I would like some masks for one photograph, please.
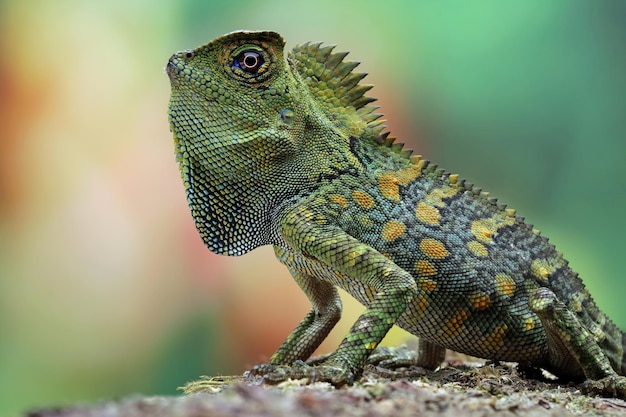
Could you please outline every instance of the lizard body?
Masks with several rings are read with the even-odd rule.
[[[580,279],[552,244],[520,216],[479,189],[404,149],[388,136],[366,92],[370,87],[359,82],[365,76],[352,70],[359,64],[343,60],[346,53],[332,53],[333,47],[309,43],[297,46],[285,58],[281,36],[273,32],[233,32],[198,48],[173,55],[166,66],[172,88],[169,112],[177,155],[192,215],[207,248],[219,254],[240,255],[262,245],[273,244],[276,254],[312,302],[311,311],[266,364],[252,370],[274,380],[309,375],[341,385],[360,373],[372,354],[389,329],[395,324],[420,337],[419,353],[410,363],[433,369],[441,363],[446,348],[484,358],[519,362],[524,366],[544,368],[565,379],[588,378],[591,389],[626,391],[624,348],[626,337],[597,306]],[[367,307],[336,351],[320,364],[308,367],[298,362],[308,359],[341,317],[341,304],[336,286],[344,289]]]

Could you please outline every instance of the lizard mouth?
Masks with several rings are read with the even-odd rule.
[[[175,79],[179,72],[179,70],[177,66],[179,59],[175,53],[169,60],[165,68],[165,70],[171,82]]]

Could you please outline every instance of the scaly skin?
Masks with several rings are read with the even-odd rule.
[[[559,252],[521,217],[476,188],[405,150],[385,133],[366,92],[370,87],[359,83],[365,74],[353,73],[356,63],[344,61],[345,53],[332,53],[332,48],[313,43],[297,46],[284,58],[282,37],[272,32],[233,32],[194,50],[176,53],[166,67],[171,81],[170,122],[188,202],[199,233],[211,252],[239,256],[261,245],[273,244],[277,258],[284,263],[313,304],[310,312],[267,363],[251,370],[273,383],[291,377],[306,377],[342,385],[359,375],[368,360],[391,366],[414,364],[431,369],[439,366],[446,348],[484,358],[519,362],[523,366],[547,369],[563,379],[588,379],[589,390],[625,395],[624,334],[597,307],[580,280]],[[343,288],[367,307],[336,351],[317,365],[304,364],[340,318],[341,304],[336,287]],[[394,323],[420,337],[420,349],[414,357],[395,357],[394,349],[374,350]]]

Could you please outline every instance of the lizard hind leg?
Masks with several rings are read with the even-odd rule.
[[[591,333],[581,322],[575,314],[562,303],[550,289],[542,287],[535,290],[529,297],[529,305],[531,309],[539,318],[546,332],[548,343],[548,357],[547,368],[558,376],[568,379],[580,379],[584,376],[587,380],[582,388],[586,391],[595,394],[613,396],[626,397],[626,377],[620,376],[613,370],[609,360]]]
[[[405,345],[398,347],[394,347],[382,346],[377,348],[368,359],[368,363],[374,365],[385,368],[392,369],[415,366],[429,370],[434,370],[444,361],[445,357],[446,349],[440,346],[434,344],[422,338],[418,339],[417,349],[411,349]]]

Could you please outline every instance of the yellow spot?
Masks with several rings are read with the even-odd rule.
[[[563,265],[563,261],[559,258],[551,258],[547,259],[537,259],[533,260],[530,270],[531,273],[534,277],[543,282],[547,282],[549,276],[555,272],[559,268]]]
[[[378,181],[378,187],[382,195],[400,202],[399,193],[398,179],[393,172],[387,172],[379,176]]]
[[[433,276],[437,274],[437,270],[435,266],[430,262],[426,260],[418,260],[415,265],[418,275],[423,276]]]
[[[516,213],[516,210],[511,208],[507,208],[505,211],[508,217],[514,217]]]
[[[492,238],[493,230],[483,218],[482,220],[478,220],[473,222],[471,228],[472,232],[477,240],[488,243],[492,243]]]
[[[448,178],[450,183],[452,184],[456,184],[458,180],[459,176],[458,174],[450,174]]]
[[[419,319],[423,317],[427,309],[429,304],[428,299],[424,296],[423,295],[416,298],[414,298],[412,302],[414,311],[417,313],[415,318]]]
[[[481,243],[477,241],[471,241],[467,243],[467,246],[470,252],[474,255],[478,257],[486,257],[488,254],[487,248]]]
[[[435,239],[429,238],[424,238],[420,243],[420,250],[426,255],[431,258],[438,259],[444,258],[449,255],[448,251],[445,247],[443,243]]]
[[[352,193],[352,197],[356,202],[358,204],[364,208],[368,209],[373,207],[374,206],[374,202],[371,196],[363,191],[357,190]]]
[[[483,293],[476,293],[469,296],[469,300],[472,305],[472,307],[476,309],[477,310],[484,310],[489,307],[491,301],[488,295],[487,295]]]
[[[416,209],[416,215],[421,222],[433,225],[438,225],[441,217],[439,210],[435,207],[424,202],[420,202]]]
[[[383,227],[381,234],[383,238],[387,241],[393,241],[402,235],[406,231],[406,227],[403,223],[396,220],[389,220]]]
[[[474,221],[471,226],[471,232],[479,242],[488,243],[493,243],[492,237],[499,229],[505,226],[513,225],[515,220],[514,217],[509,216],[503,212],[499,212],[490,218],[486,218]]]
[[[437,287],[437,283],[434,281],[427,278],[419,278],[417,284],[418,282],[418,285],[423,291],[430,292],[434,291]]]
[[[390,260],[394,261],[393,260],[393,258],[391,254],[386,252],[382,252],[381,254]]]
[[[403,186],[407,186],[410,182],[417,178],[420,174],[425,162],[424,160],[421,160],[416,163],[413,163],[402,169],[397,171],[396,175],[398,179],[399,184]]]
[[[464,321],[469,317],[468,313],[464,310],[460,310],[458,314],[450,319],[444,326],[444,331],[448,336],[455,337],[462,331],[462,326]]]
[[[377,343],[375,342],[370,342],[366,344],[365,347],[366,350],[373,350],[377,347]]]
[[[348,203],[347,199],[340,195],[334,194],[330,196],[330,198],[331,202],[338,205],[342,207],[345,207]]]
[[[429,194],[424,197],[425,202],[437,207],[444,207],[445,203],[441,200],[444,198],[448,198],[453,196],[458,193],[458,188],[448,185],[443,185],[442,187],[431,190]]]
[[[528,331],[533,330],[535,327],[535,323],[532,317],[529,317],[525,319],[525,330]]]
[[[495,352],[505,344],[503,339],[505,334],[508,329],[508,325],[504,324],[495,329],[493,332],[486,336],[483,342],[486,350],[490,352]]]
[[[515,281],[509,276],[505,274],[497,274],[495,278],[496,284],[495,286],[496,292],[502,295],[510,297],[514,294],[516,287]]]

